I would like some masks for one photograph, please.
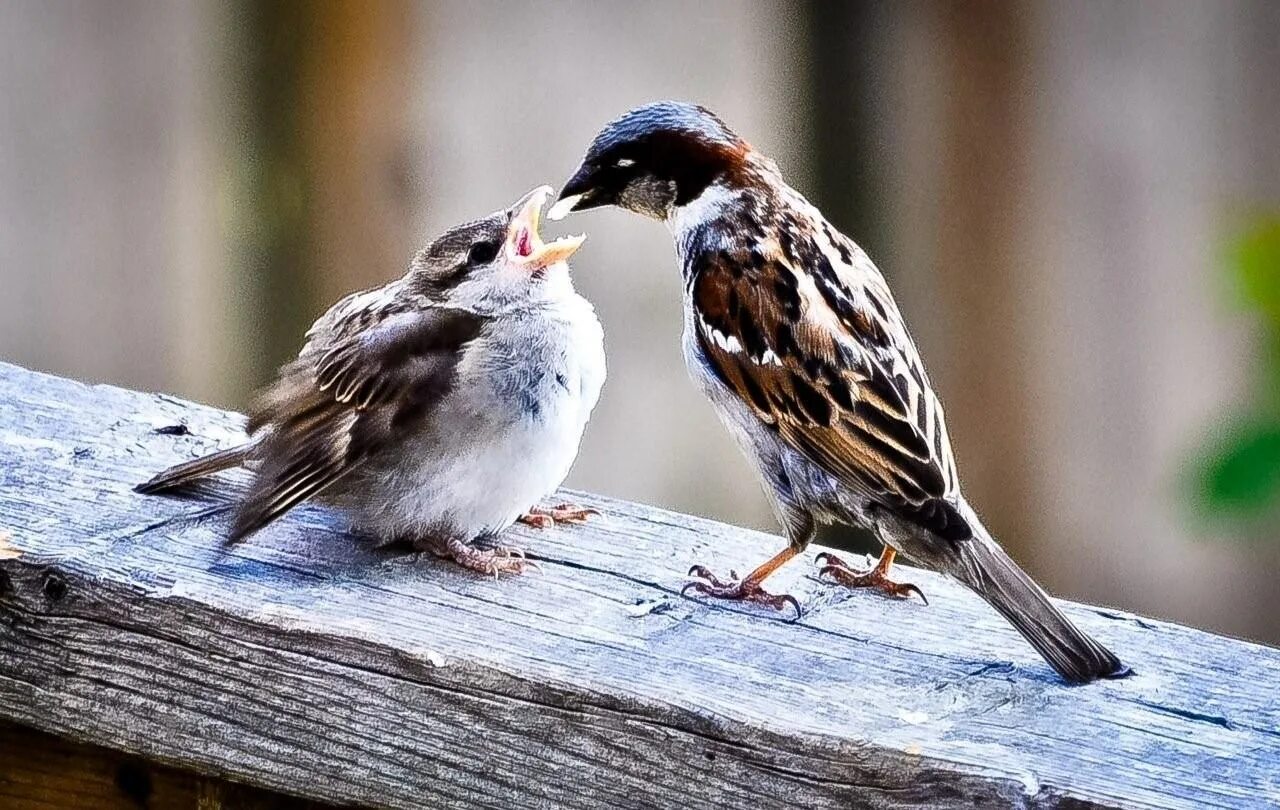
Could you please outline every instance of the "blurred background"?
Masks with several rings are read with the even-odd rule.
[[[1052,591],[1274,643],[1280,634],[1280,94],[1280,4],[1268,0],[1062,3],[962,2],[336,2],[0,0],[0,358],[34,368],[237,407],[298,347],[305,327],[342,294],[400,276],[413,252],[441,229],[506,205],[537,183],[561,184],[600,125],[635,104],[666,97],[703,102],[780,163],[788,178],[870,253],[894,285],[945,404],[966,490],[1000,540]],[[669,238],[661,224],[607,210],[568,223],[591,236],[574,263],[578,287],[595,302],[606,328],[611,375],[569,485],[776,531],[752,474],[685,376],[679,349],[679,282]]]

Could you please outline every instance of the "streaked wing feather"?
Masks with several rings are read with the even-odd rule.
[[[819,243],[818,232],[793,226],[769,249],[724,248],[693,255],[690,284],[697,311],[700,346],[719,375],[787,444],[880,507],[950,540],[969,538],[971,530],[956,508],[957,483],[940,405],[931,390],[916,351],[886,290],[865,289],[847,265],[842,273]],[[875,271],[871,284],[884,284]]]
[[[259,397],[251,414],[251,429],[263,429],[262,465],[238,513],[230,538],[234,542],[265,526],[297,504],[320,493],[357,468],[374,453],[429,416],[430,410],[451,388],[458,363],[467,344],[480,334],[486,319],[463,310],[421,307],[387,307],[375,319],[363,310],[348,316],[362,318],[362,329],[344,329],[342,320],[332,326],[329,343],[323,334],[314,334],[303,355],[283,369],[278,380]]]

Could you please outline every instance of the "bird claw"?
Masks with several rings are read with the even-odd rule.
[[[466,555],[465,559],[454,558],[459,564],[483,574],[492,575],[495,580],[499,579],[501,574],[510,574],[514,575],[523,574],[530,566],[523,553],[517,549],[502,547],[489,550],[474,550],[472,555]]]
[[[795,614],[791,621],[797,621],[802,616],[802,608],[797,599],[789,594],[773,594],[766,591],[759,585],[745,580],[739,580],[736,572],[731,571],[731,580],[722,580],[702,565],[693,565],[687,574],[694,580],[685,584],[680,592],[683,597],[691,590],[713,598],[757,603],[784,612],[788,604],[793,608]]]
[[[589,517],[601,515],[599,511],[590,507],[581,507],[566,503],[561,503],[552,510],[554,519],[561,522],[585,522]]]
[[[720,580],[717,576],[704,566],[700,565],[694,565],[688,571],[687,576],[696,580],[701,580],[710,585],[717,588],[728,587],[730,583]],[[684,591],[697,584],[697,582],[690,582],[684,586]]]
[[[420,547],[438,557],[451,560],[463,568],[485,575],[492,575],[496,580],[501,574],[520,575],[531,569],[541,571],[541,566],[535,561],[527,559],[524,551],[518,548],[501,546],[490,549],[479,549],[459,540],[438,541],[433,539],[419,543]]]
[[[542,568],[536,560],[530,560],[523,549],[516,547],[500,547],[493,548],[492,552],[493,556],[492,562],[495,566],[493,573],[496,580],[499,573],[506,573],[521,574],[530,570],[541,572]]]
[[[920,588],[911,583],[900,583],[889,579],[885,571],[878,565],[866,570],[859,570],[850,566],[840,558],[828,552],[822,552],[815,556],[815,563],[822,565],[818,573],[818,579],[829,576],[836,582],[848,588],[872,588],[890,597],[906,599],[916,594],[926,606],[929,601]]]
[[[598,510],[588,507],[581,507],[566,503],[562,503],[549,509],[537,506],[532,507],[527,513],[518,518],[520,522],[538,529],[552,528],[557,523],[584,523],[590,516],[599,516]]]
[[[517,518],[519,522],[537,529],[544,529],[551,528],[555,525],[555,521],[551,516],[547,515],[530,512]]]

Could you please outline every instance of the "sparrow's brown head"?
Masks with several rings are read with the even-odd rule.
[[[740,173],[751,147],[706,108],[684,102],[660,101],[634,109],[605,126],[595,138],[576,172],[563,188],[558,201],[547,216],[556,221],[569,213],[606,205],[614,205],[659,219],[665,218],[673,207],[683,205],[697,198],[713,182]]]
[[[554,191],[548,186],[541,186],[527,193],[509,208],[453,228],[435,240],[415,258],[412,270],[414,280],[426,294],[450,305],[481,311],[558,294],[569,284],[566,261],[583,243],[585,236],[562,237],[549,242],[544,241],[539,230],[542,209]]]

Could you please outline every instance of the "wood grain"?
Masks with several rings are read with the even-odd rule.
[[[962,588],[922,571],[904,574],[929,594],[929,607],[836,589],[812,580],[812,565],[794,562],[776,580],[808,606],[801,621],[678,595],[691,563],[745,570],[782,546],[779,538],[585,493],[564,494],[604,513],[588,526],[511,532],[544,571],[501,581],[470,576],[442,562],[369,547],[342,533],[340,515],[308,506],[239,547],[224,548],[225,514],[217,505],[241,483],[231,477],[198,501],[137,496],[130,487],[167,465],[239,440],[241,417],[166,397],[92,386],[0,365],[0,527],[11,550],[0,567],[0,718],[158,762],[322,801],[394,807],[1053,807],[1254,807],[1280,803],[1280,651],[1102,608],[1068,604],[1069,614],[1137,670],[1131,679],[1069,688],[992,611]]]

